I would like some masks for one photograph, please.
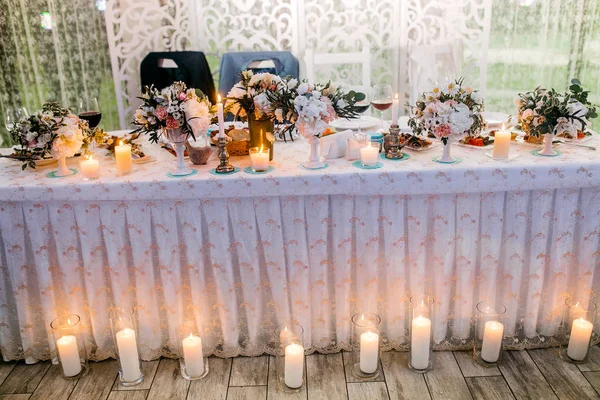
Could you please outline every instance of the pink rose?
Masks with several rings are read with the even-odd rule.
[[[451,133],[451,129],[449,125],[447,124],[442,124],[435,128],[435,135],[439,138],[445,138],[450,137]]]
[[[163,106],[158,106],[154,112],[154,115],[160,120],[164,120],[167,116],[168,114],[167,109]]]
[[[179,100],[183,101],[185,100],[187,96],[185,92],[184,94],[183,92],[179,94],[179,97],[178,95]]]
[[[176,129],[180,127],[180,125],[179,121],[178,121],[172,117],[168,116],[166,120],[166,128],[169,129]]]

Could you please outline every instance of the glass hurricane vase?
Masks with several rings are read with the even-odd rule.
[[[587,360],[593,332],[597,310],[596,304],[589,298],[583,297],[579,298],[570,298],[565,301],[565,309],[562,327],[562,334],[560,350],[560,355],[565,361],[573,363],[585,363]]]
[[[133,310],[127,310],[119,308],[115,308],[110,312],[109,317],[111,324],[111,328],[119,366],[119,378],[123,386],[133,386],[141,383],[144,377],[141,367],[141,361],[139,355],[137,336]]]
[[[175,176],[184,176],[192,174],[194,171],[186,165],[184,158],[185,145],[188,139],[188,133],[180,128],[175,129],[165,129],[165,135],[167,139],[171,144],[176,152],[177,160],[177,165],[175,170],[169,173],[172,175]]]
[[[410,298],[410,326],[409,331],[410,335],[409,368],[416,372],[423,373],[431,369],[432,365],[433,334],[432,329],[433,313],[434,297],[425,295]]]
[[[180,369],[182,377],[188,380],[197,380],[205,377],[209,372],[207,352],[205,347],[206,343],[204,332],[203,325],[193,320],[189,320],[182,324],[179,330],[180,358]]]
[[[63,377],[70,380],[78,379],[87,373],[88,369],[88,361],[84,342],[81,329],[80,316],[73,314],[62,317],[59,317],[53,320],[50,325],[53,333],[57,352],[57,357],[63,373]]]
[[[304,373],[305,369],[305,359],[303,337],[303,329],[299,324],[290,322],[277,328],[275,332],[276,339],[279,345],[276,350],[275,365],[276,374],[278,385],[278,389],[283,392],[299,392],[305,381]]]
[[[506,308],[503,304],[490,302],[486,301],[482,301],[476,305],[477,313],[476,324],[476,338],[474,344],[474,358],[480,364],[486,367],[491,367],[496,366],[501,357],[504,331],[504,319],[506,312]]]
[[[377,315],[373,313],[357,313],[351,318],[352,324],[351,344],[352,352],[351,363],[352,361],[351,370],[353,375],[360,380],[372,380],[378,377],[380,373],[379,361],[380,345],[380,329],[381,318]]]
[[[255,147],[269,150],[269,161],[273,161],[273,150],[275,138],[274,135],[274,121],[271,119],[256,119],[253,113],[248,114],[248,128],[250,136],[249,147],[251,148]]]

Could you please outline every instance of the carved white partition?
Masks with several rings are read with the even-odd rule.
[[[105,15],[121,125],[125,127],[137,103],[135,98],[140,92],[139,63],[149,51],[201,50],[206,53],[214,75],[217,76],[220,57],[224,52],[244,50],[290,50],[302,61],[306,47],[321,52],[358,51],[366,44],[371,48],[372,64],[371,79],[373,83],[382,82],[390,83],[408,99],[411,85],[409,77],[419,63],[409,56],[423,46],[454,44],[460,48],[460,64],[462,72],[475,87],[485,90],[487,49],[491,17],[491,0],[214,0],[116,0],[109,2]],[[316,76],[326,79],[344,80],[350,83],[359,79],[361,72],[356,66],[321,67]]]

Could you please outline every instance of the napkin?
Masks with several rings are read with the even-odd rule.
[[[344,157],[346,155],[347,147],[347,141],[353,134],[353,130],[347,130],[323,137],[321,137],[320,142],[320,152],[322,156],[326,159],[332,159]]]

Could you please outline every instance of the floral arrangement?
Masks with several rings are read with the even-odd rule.
[[[432,134],[446,145],[449,140],[456,141],[466,136],[478,136],[484,127],[484,123],[481,113],[483,109],[483,102],[478,92],[469,87],[463,87],[464,79],[460,78],[454,82],[449,83],[446,88],[435,87],[429,92],[422,94],[414,106],[411,106],[411,113],[408,124],[416,135],[421,135],[427,131]]]
[[[181,128],[183,132],[194,138],[203,134],[207,131],[212,119],[211,104],[203,93],[197,89],[187,89],[184,82],[176,82],[160,91],[152,86],[145,88],[141,97],[142,103],[136,111],[133,124],[140,127],[133,132],[149,133],[151,142],[157,143],[160,137],[166,129],[176,129]]]
[[[272,98],[285,89],[293,90],[298,83],[296,79],[290,79],[285,82],[282,78],[276,75],[268,73],[261,73],[255,74],[250,70],[246,70],[242,72],[242,79],[229,91],[225,105],[226,109],[237,117],[245,118],[249,115],[253,115],[256,120],[267,119],[271,120],[275,118],[274,109],[272,105]]]
[[[521,129],[528,135],[536,137],[546,134],[558,135],[570,138],[578,137],[579,132],[583,133],[589,123],[589,119],[597,117],[596,106],[588,101],[589,91],[584,90],[579,80],[573,78],[568,93],[559,93],[554,89],[548,90],[538,86],[534,91],[519,94],[515,101],[517,108],[517,119]]]
[[[87,122],[77,117],[68,108],[64,108],[56,103],[50,102],[44,104],[40,110],[27,117],[20,119],[10,131],[11,137],[21,148],[16,150],[18,159],[24,161],[23,170],[27,167],[35,168],[35,161],[51,156],[57,159],[73,156],[80,151],[86,142],[90,132]]]

